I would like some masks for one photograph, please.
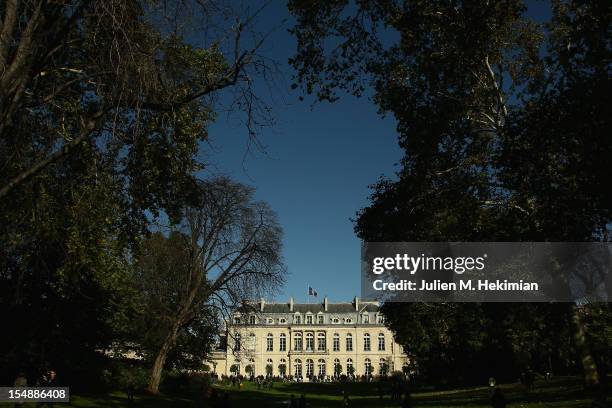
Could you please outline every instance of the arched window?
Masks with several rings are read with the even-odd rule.
[[[303,341],[302,337],[302,333],[297,332],[296,334],[295,332],[294,343],[294,350],[297,351],[301,351],[302,349],[302,341]]]
[[[317,336],[317,351],[325,351],[326,349],[326,337],[324,332],[319,332]]]
[[[309,378],[313,376],[314,367],[314,363],[312,359],[307,359],[306,362],[306,377]]]
[[[286,324],[286,319],[284,318],[280,318],[279,320],[279,324]]]
[[[364,339],[363,350],[366,351],[371,351],[371,343],[370,334],[365,332],[363,341]]]
[[[385,358],[381,358],[379,362],[379,374],[382,376],[386,376],[388,371],[388,364],[386,359]]]
[[[383,333],[379,333],[378,338],[378,351],[385,351],[385,336]]]
[[[287,371],[286,360],[284,359],[280,359],[279,363],[278,370],[280,376],[285,376]]]
[[[348,358],[346,364],[346,368],[347,374],[352,376],[354,374],[354,370],[353,361],[351,358]]]
[[[300,359],[296,359],[294,362],[294,375],[299,378],[302,377],[302,363]]]
[[[340,337],[338,333],[334,333],[333,338],[333,351],[340,351]]]
[[[326,375],[326,364],[324,359],[319,359],[318,362],[318,375],[321,379],[322,378]]]
[[[372,372],[372,369],[371,360],[368,358],[365,359],[364,368],[364,373],[366,376],[370,376]]]
[[[334,377],[339,377],[342,373],[342,368],[340,362],[341,361],[337,358],[335,359],[334,360]]]
[[[255,376],[255,361],[252,357],[250,360],[249,358],[249,363],[245,369],[246,373],[251,376]]]
[[[314,349],[314,334],[311,332],[310,332],[306,334],[306,344],[305,342],[306,348],[305,346],[306,351],[313,351]]]
[[[283,333],[281,333],[279,339],[279,351],[286,351],[286,335]]]
[[[352,334],[350,333],[348,333],[346,339],[346,351],[353,351],[353,341]]]
[[[346,324],[350,324],[352,323],[352,319],[350,318],[346,318],[345,321]]]
[[[266,339],[266,351],[273,351],[273,335],[272,333],[268,333]]]
[[[332,320],[332,324],[337,324],[339,323],[339,319],[337,318],[333,318]]]

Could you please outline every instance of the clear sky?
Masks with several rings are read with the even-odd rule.
[[[376,106],[368,100],[345,97],[333,104],[322,103],[312,106],[313,100],[298,101],[299,92],[290,90],[291,68],[287,61],[295,49],[295,42],[286,30],[292,25],[288,20],[272,33],[261,53],[278,62],[282,77],[277,79],[280,91],[272,103],[273,115],[277,124],[260,132],[260,140],[265,146],[263,151],[248,146],[248,137],[244,127],[235,120],[221,116],[210,130],[211,144],[203,148],[208,173],[228,175],[233,179],[255,187],[257,199],[268,202],[277,213],[284,232],[284,253],[288,274],[285,286],[277,290],[276,300],[283,301],[292,296],[298,301],[306,302],[308,284],[318,291],[320,300],[326,295],[333,301],[348,301],[360,293],[360,242],[355,235],[351,220],[357,211],[368,203],[369,186],[383,174],[393,176],[401,151],[397,145],[394,119],[389,117],[384,119],[376,113]],[[264,32],[289,17],[283,2],[273,2],[262,13],[257,28]]]
[[[299,92],[289,90],[292,70],[287,61],[295,50],[295,41],[286,30],[293,25],[283,1],[271,2],[258,17],[256,29],[266,33],[275,27],[261,53],[278,63],[282,78],[277,78],[279,89],[272,103],[275,126],[263,130],[259,139],[265,146],[264,151],[248,147],[248,139],[245,127],[223,116],[210,129],[211,145],[204,147],[209,174],[223,174],[256,188],[256,197],[267,202],[277,213],[284,232],[284,256],[289,273],[284,287],[278,289],[275,299],[282,302],[292,296],[298,301],[308,301],[307,289],[310,284],[319,294],[319,299],[326,295],[333,301],[348,301],[360,293],[360,242],[355,235],[351,220],[359,209],[368,204],[369,186],[382,175],[393,177],[402,154],[397,142],[394,118],[378,116],[374,104],[366,98],[359,99],[347,96],[332,104],[326,103],[312,104],[313,100],[298,101]],[[530,14],[537,19],[548,13],[546,2],[530,3]]]

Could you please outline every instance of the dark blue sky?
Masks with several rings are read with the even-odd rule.
[[[276,300],[284,300],[293,295],[299,301],[307,301],[307,288],[309,284],[319,292],[319,299],[326,295],[335,301],[345,301],[360,293],[360,242],[354,234],[351,219],[357,211],[368,203],[369,185],[375,182],[382,173],[391,176],[402,153],[396,143],[395,124],[392,118],[383,119],[377,114],[375,105],[366,99],[345,97],[333,104],[325,103],[312,105],[313,100],[298,101],[299,92],[289,90],[292,70],[287,61],[295,49],[295,42],[287,31],[292,21],[286,21],[272,33],[261,53],[277,62],[281,75],[276,78],[279,89],[271,102],[266,89],[258,87],[272,105],[274,118],[277,124],[262,131],[258,139],[265,145],[264,152],[248,145],[248,137],[245,128],[234,117],[228,118],[222,115],[210,129],[211,145],[203,148],[209,172],[228,175],[233,179],[255,187],[257,198],[267,202],[277,213],[284,232],[284,255],[288,271],[286,285],[278,290]],[[290,17],[283,2],[274,2],[260,14],[256,28],[264,33]]]
[[[369,186],[382,175],[393,176],[402,153],[397,144],[394,118],[378,116],[374,104],[366,98],[358,99],[346,95],[333,104],[323,103],[312,105],[312,100],[298,101],[299,92],[289,90],[292,70],[287,61],[295,50],[295,42],[286,30],[293,25],[284,3],[279,1],[272,3],[262,11],[256,25],[257,31],[266,32],[275,27],[261,53],[278,63],[281,76],[276,78],[278,87],[271,104],[277,124],[260,132],[260,140],[265,146],[264,152],[248,145],[246,129],[233,118],[220,117],[210,130],[211,145],[204,147],[209,174],[223,174],[256,188],[256,198],[268,202],[277,213],[284,232],[284,255],[289,272],[285,286],[278,289],[275,299],[282,301],[293,295],[297,301],[307,301],[307,288],[309,284],[319,292],[319,299],[326,295],[333,301],[347,301],[360,292],[360,243],[353,231],[353,224],[350,220],[358,210],[368,204]],[[544,2],[535,2],[530,8],[531,14],[539,20],[547,7]],[[259,91],[266,97],[267,89],[258,86]]]

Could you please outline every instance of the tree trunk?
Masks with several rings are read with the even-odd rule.
[[[581,308],[575,306],[573,320],[576,331],[574,337],[578,355],[580,359],[583,368],[584,382],[585,386],[590,389],[599,386],[599,377],[596,362],[591,353],[587,342],[585,325],[581,315]]]
[[[158,352],[154,362],[147,387],[147,391],[156,395],[159,391],[159,387],[162,373],[166,360],[168,354],[172,347],[173,347],[177,337],[179,323],[178,325],[178,319],[172,326],[168,334],[164,340],[159,351]]]

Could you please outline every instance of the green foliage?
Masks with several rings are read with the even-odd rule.
[[[612,171],[607,158],[612,157],[610,97],[609,37],[612,15],[609,2],[553,1],[551,21],[538,24],[526,15],[527,3],[512,0],[500,2],[409,1],[331,2],[290,1],[289,6],[297,21],[292,31],[298,42],[298,50],[291,62],[296,70],[295,86],[323,101],[337,100],[341,91],[371,97],[382,113],[396,118],[399,144],[405,153],[396,179],[382,179],[372,187],[371,204],[359,212],[354,228],[360,238],[369,241],[576,241],[608,240],[612,213],[612,194],[608,186]],[[395,304],[384,307],[388,320],[399,340],[416,359],[420,373],[440,381],[479,381],[501,366],[500,378],[512,378],[529,364],[541,370],[572,371],[576,359],[585,361],[572,339],[572,308],[564,305],[527,305]],[[602,307],[587,317],[589,348],[604,368],[611,365],[609,353],[601,349],[602,334],[608,333],[610,307]]]

